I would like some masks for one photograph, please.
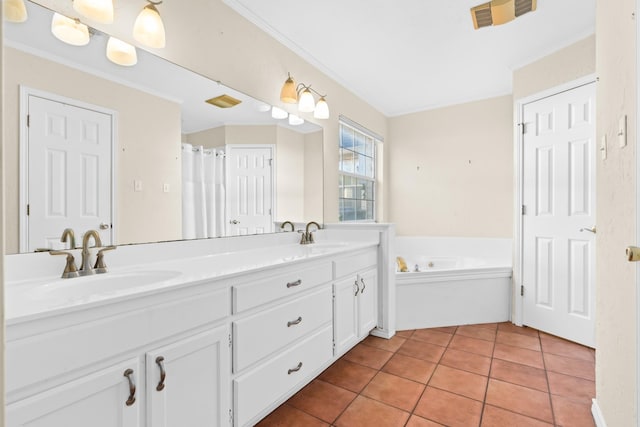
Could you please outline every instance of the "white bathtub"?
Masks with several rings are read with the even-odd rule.
[[[396,255],[405,258],[409,272],[396,272],[397,330],[482,323],[502,322],[510,320],[511,306],[511,287],[512,266],[511,255],[512,239],[457,238],[429,237],[397,237],[395,245]]]

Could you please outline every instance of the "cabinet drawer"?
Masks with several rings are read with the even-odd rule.
[[[378,255],[377,248],[373,248],[353,255],[343,257],[333,261],[334,274],[334,278],[339,278],[369,267],[376,266],[378,262]]]
[[[311,332],[324,324],[332,322],[332,294],[330,285],[322,289],[304,297],[234,322],[233,326],[234,342],[233,349],[234,361],[234,372],[238,372],[264,357]]]
[[[328,326],[307,339],[254,370],[234,380],[234,394],[236,426],[244,426],[262,412],[286,393],[316,373],[332,356],[332,328]],[[299,367],[299,370],[291,371]]]
[[[261,278],[241,284],[232,286],[233,300],[233,311],[236,313],[285,297],[296,294],[304,290],[307,290],[315,286],[328,282],[332,279],[332,271],[330,262],[327,261],[320,264],[308,267],[303,270],[299,269],[292,270],[266,279]]]

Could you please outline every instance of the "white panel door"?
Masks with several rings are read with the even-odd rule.
[[[347,349],[351,348],[358,340],[358,325],[359,321],[357,304],[358,304],[359,285],[356,281],[356,276],[336,282],[333,286],[334,298],[334,335],[335,355],[339,355]]]
[[[273,164],[274,150],[272,146],[240,145],[229,145],[226,150],[227,158],[227,208],[228,212],[227,235],[242,235],[267,233],[273,231],[272,211],[273,207]]]
[[[134,358],[41,393],[30,398],[7,405],[6,412],[6,422],[8,427],[132,427],[140,426],[140,411],[143,404],[140,399],[139,380],[143,375],[140,370],[140,359]],[[131,385],[125,374],[128,373],[131,380]]]
[[[229,426],[230,367],[229,328],[225,325],[158,349],[146,354],[148,410],[148,422],[150,426],[159,427],[188,426]]]
[[[64,229],[70,226],[79,235],[90,229],[98,230],[104,246],[112,243],[111,217],[112,185],[112,162],[111,158],[112,144],[112,116],[107,114],[35,96],[29,94],[28,101],[29,124],[28,129],[28,247],[24,249],[31,252],[37,248],[60,248],[60,238]]]
[[[525,208],[523,219],[523,323],[540,330],[590,346],[595,346],[595,233],[589,231],[595,224],[595,83],[587,85],[527,104],[523,108],[525,127],[523,139],[523,197]]]
[[[358,274],[359,291],[358,298],[358,333],[360,338],[365,337],[377,326],[377,272],[374,268],[364,273]]]

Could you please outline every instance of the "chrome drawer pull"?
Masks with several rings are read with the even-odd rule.
[[[302,368],[303,364],[302,362],[298,362],[300,363],[294,368],[288,370],[288,375],[293,374],[291,373],[297,372]]]
[[[127,377],[129,385],[129,396],[126,402],[126,406],[130,406],[134,404],[136,400],[135,396],[136,392],[136,387],[133,378],[130,376],[135,372],[131,369],[126,369],[123,376]]]
[[[156,388],[157,391],[162,391],[165,387],[166,372],[164,366],[163,361],[164,363],[164,357],[160,356],[158,357],[157,357],[155,361],[158,366],[159,366],[160,370],[160,380]]]
[[[363,278],[361,278],[360,281],[362,285],[362,288],[361,293],[365,293],[364,292],[366,288],[366,286]]]
[[[296,319],[297,320],[289,321],[287,323],[287,327],[291,327],[291,326],[300,324],[302,322],[302,318],[301,316]]]
[[[302,284],[302,280],[301,279],[295,280],[297,281],[287,283],[287,288],[295,287],[300,285]]]
[[[357,279],[354,283],[356,288],[355,295],[356,297],[359,294],[360,290]]]

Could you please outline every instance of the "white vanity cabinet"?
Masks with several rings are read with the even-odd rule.
[[[377,323],[377,271],[376,267],[377,259],[377,251],[372,249],[334,261],[334,274],[336,279],[334,283],[334,334],[335,356],[341,355],[363,338],[367,336],[371,330],[375,328]]]
[[[65,427],[194,426],[228,426],[230,417],[230,327],[225,321],[230,314],[230,297],[228,288],[203,291],[197,286],[193,289],[96,308],[92,312],[67,314],[8,328],[7,355],[7,423],[8,427],[29,426]]]

